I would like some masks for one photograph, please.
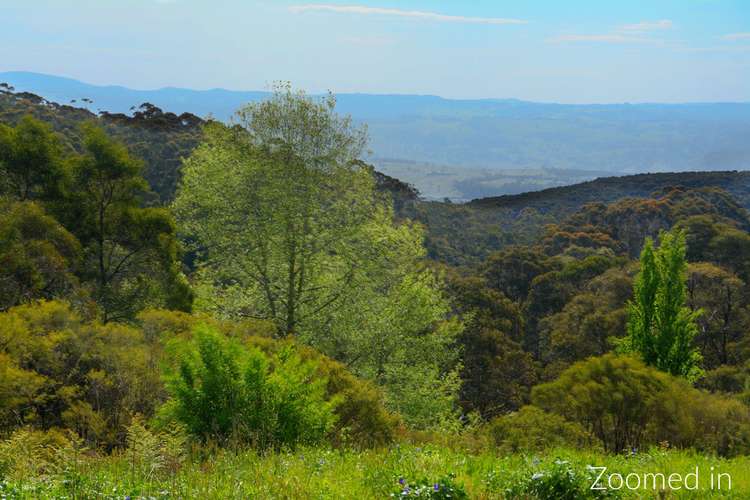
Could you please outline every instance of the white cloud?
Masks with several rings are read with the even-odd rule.
[[[294,13],[317,12],[326,12],[365,15],[377,15],[398,17],[443,22],[496,25],[519,24],[526,24],[527,21],[516,19],[500,18],[478,17],[471,17],[439,14],[431,12],[405,10],[364,6],[349,6],[325,4],[310,4],[308,5],[297,5],[289,7],[289,11]]]
[[[619,31],[640,33],[648,31],[663,30],[671,29],[674,23],[670,20],[659,20],[657,21],[644,21],[634,24],[623,25]]]
[[[750,32],[745,32],[743,33],[733,33],[725,35],[722,38],[726,40],[750,40]]]
[[[594,42],[620,44],[643,43],[660,43],[660,40],[653,38],[647,38],[643,36],[649,31],[664,30],[670,29],[674,26],[671,20],[660,20],[656,21],[644,21],[634,24],[623,25],[616,29],[604,34],[573,34],[563,35],[547,40],[555,43],[568,42]]]

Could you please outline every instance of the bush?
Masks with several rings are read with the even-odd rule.
[[[292,348],[285,349],[275,356],[267,356],[259,350],[245,347],[204,326],[196,329],[195,338],[179,354],[179,369],[168,377],[168,389],[173,399],[163,407],[162,418],[173,419],[185,425],[187,431],[204,441],[215,440],[221,443],[247,444],[261,448],[319,442],[335,423],[334,409],[339,400],[326,400],[326,379],[314,377],[315,363],[302,361]]]
[[[371,382],[357,378],[343,365],[309,347],[300,345],[292,340],[278,340],[271,338],[272,324],[257,320],[239,322],[218,321],[210,318],[178,312],[159,310],[148,310],[141,313],[138,318],[146,338],[160,339],[164,342],[177,338],[187,342],[192,338],[192,332],[197,324],[204,323],[249,347],[260,350],[267,355],[273,356],[286,349],[293,349],[303,360],[313,362],[316,367],[316,378],[327,379],[326,396],[328,400],[337,399],[340,403],[335,407],[336,421],[328,435],[334,444],[345,444],[360,447],[373,447],[391,443],[401,420],[384,408],[382,391]]]
[[[632,358],[609,354],[577,363],[565,370],[557,380],[535,387],[532,392],[532,400],[536,406],[580,424],[600,440],[606,451],[617,452],[664,442],[683,448],[690,447],[703,451],[732,456],[750,451],[750,409],[738,401],[695,389],[684,379],[671,376]]]
[[[535,405],[549,412],[555,413],[582,425],[601,441],[606,451],[617,452],[640,446],[647,426],[653,419],[654,412],[669,380],[667,375],[652,368],[633,358],[608,354],[576,363],[564,371],[556,381],[536,386],[532,391],[532,400]]]
[[[534,406],[526,406],[518,411],[496,418],[490,425],[490,433],[496,446],[504,453],[513,453],[521,451],[542,451],[549,448],[570,446],[578,448],[591,445],[594,439],[580,424],[567,421],[561,416],[546,412]]]
[[[153,350],[139,329],[113,323],[103,325],[95,321],[85,321],[66,304],[61,302],[40,302],[16,307],[0,315],[0,434],[11,433],[15,428],[28,425],[36,429],[69,428],[79,433],[90,444],[111,448],[124,442],[124,429],[134,412],[150,416],[165,397]]]
[[[750,409],[737,400],[695,389],[682,380],[673,380],[672,384],[667,388],[661,401],[661,405],[655,409],[655,421],[651,424],[648,434],[650,443],[666,442],[677,447],[691,447],[703,452],[725,456],[737,456],[750,452]]]

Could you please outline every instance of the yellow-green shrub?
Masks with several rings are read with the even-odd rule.
[[[532,391],[532,401],[536,406],[580,424],[600,440],[606,451],[617,452],[665,442],[684,448],[693,448],[722,455],[735,455],[750,452],[750,409],[737,400],[695,389],[686,380],[669,375],[630,357],[608,354],[600,357],[593,357],[575,364],[563,372],[557,380],[537,386]]]
[[[567,421],[559,415],[546,412],[534,406],[525,406],[518,411],[498,417],[489,424],[489,430],[495,445],[501,452],[508,453],[536,451],[542,451],[549,448],[562,447],[573,447],[577,448],[591,446],[595,441],[594,437],[579,424]]]
[[[90,443],[109,447],[122,443],[124,436],[124,425],[128,424],[133,413],[151,414],[165,397],[157,361],[141,330],[129,326],[85,321],[65,303],[44,301],[15,307],[0,315],[0,407],[0,434],[9,434],[15,427],[29,425],[38,429],[65,427],[75,430]]]

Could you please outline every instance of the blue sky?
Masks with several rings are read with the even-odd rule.
[[[431,94],[457,98],[489,97],[561,102],[643,102],[750,101],[750,0],[549,0],[503,1],[353,0],[349,1],[157,0],[0,0],[0,71],[25,70],[63,75],[98,84],[117,84],[138,88],[173,86],[196,88],[265,89],[275,80],[289,80],[296,86],[312,91]]]

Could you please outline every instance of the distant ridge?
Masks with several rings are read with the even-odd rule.
[[[712,187],[724,189],[734,196],[745,208],[750,209],[750,171],[741,172],[735,171],[714,171],[710,172],[648,173],[626,176],[598,178],[594,180],[566,186],[551,188],[514,195],[506,195],[473,200],[466,205],[477,208],[512,209],[521,210],[527,208],[533,208],[540,211],[559,210],[562,206],[572,210],[591,202],[602,202],[607,203],[628,197],[648,197],[657,191],[669,188],[703,188]]]
[[[648,172],[724,170],[750,169],[750,103],[646,104],[570,105],[526,102],[513,99],[456,100],[426,95],[338,94],[337,110],[369,125],[374,163],[387,174],[393,174],[380,166],[379,158],[393,158],[452,167],[467,167],[493,170],[512,169],[607,172],[615,175]],[[147,101],[166,111],[180,114],[184,112],[226,120],[243,104],[263,99],[269,93],[260,91],[198,90],[167,88],[152,90],[135,90],[120,86],[100,86],[87,84],[74,79],[29,72],[0,72],[0,81],[59,103],[86,107],[93,111],[128,113],[132,107]],[[412,184],[417,179],[404,176],[408,169],[400,168],[399,177]],[[417,188],[430,197],[428,179]],[[461,180],[470,185],[467,191],[484,192],[488,189],[471,189],[472,178]],[[84,97],[93,102],[81,102]]]

